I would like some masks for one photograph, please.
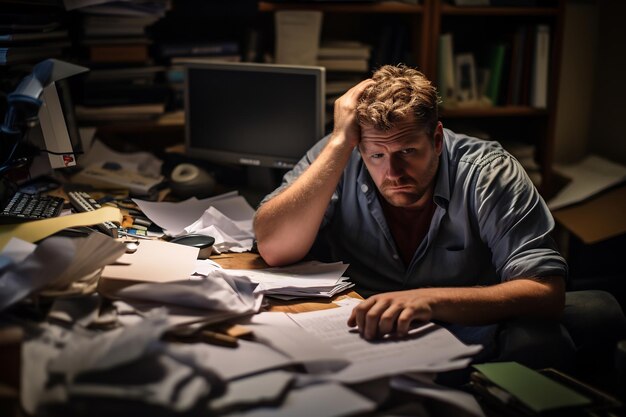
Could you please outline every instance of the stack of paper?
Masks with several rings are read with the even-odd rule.
[[[349,265],[341,262],[331,263],[323,263],[315,261],[309,261],[285,267],[280,267],[257,270],[241,270],[227,269],[222,272],[238,276],[245,276],[258,285],[256,291],[276,298],[289,299],[301,297],[330,297],[353,286],[348,277],[342,277]]]

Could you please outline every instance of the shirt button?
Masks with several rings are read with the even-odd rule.
[[[393,254],[392,258],[393,256],[393,260],[394,258],[395,260],[399,259],[399,258],[398,254]]]
[[[361,187],[362,192],[365,193],[367,192],[369,188],[368,187],[366,184],[362,184]]]

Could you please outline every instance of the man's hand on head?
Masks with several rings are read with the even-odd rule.
[[[431,320],[433,313],[430,301],[420,289],[385,293],[373,296],[364,301],[354,308],[348,321],[348,326],[352,327],[357,326],[362,337],[369,340],[381,337],[387,334],[393,333],[400,337],[406,336],[413,321],[427,322]]]
[[[360,128],[356,116],[356,108],[362,93],[369,86],[375,83],[372,79],[366,79],[353,87],[336,100],[334,106],[334,123],[333,138],[345,140],[352,147],[356,147],[360,141]]]

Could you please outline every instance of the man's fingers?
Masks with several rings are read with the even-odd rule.
[[[408,333],[411,323],[414,319],[415,314],[415,310],[410,307],[406,307],[408,308],[403,309],[399,315],[397,320],[397,324],[396,331],[399,336],[404,336]]]
[[[396,327],[396,321],[403,310],[401,306],[395,304],[391,304],[382,314],[379,321],[378,328],[378,335],[382,336],[386,334],[392,333]]]
[[[389,301],[385,300],[377,300],[375,304],[364,314],[364,327],[359,326],[360,331],[364,338],[370,340],[376,338],[378,334],[379,330],[379,324],[380,318],[390,305]]]

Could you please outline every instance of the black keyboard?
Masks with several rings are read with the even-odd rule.
[[[11,198],[5,204],[0,213],[0,223],[5,224],[17,223],[35,220],[39,220],[58,216],[63,208],[64,202],[64,198],[42,195],[36,195],[19,192],[15,192]]]
[[[77,191],[69,191],[67,194],[71,204],[77,212],[85,212],[94,211],[102,207],[92,196],[85,192]],[[109,221],[103,223],[97,224],[96,227],[106,234],[116,238],[118,237],[118,225]]]

